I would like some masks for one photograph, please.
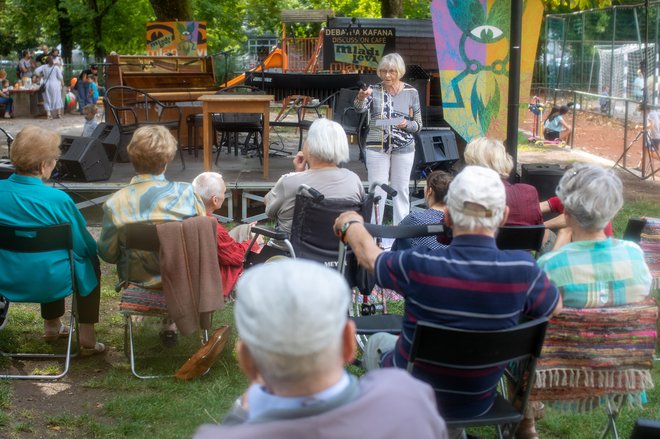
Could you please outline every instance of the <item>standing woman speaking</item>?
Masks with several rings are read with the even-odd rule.
[[[370,110],[369,131],[366,141],[366,162],[369,183],[389,183],[399,193],[393,200],[393,225],[398,224],[409,212],[409,183],[415,155],[415,142],[413,134],[420,131],[422,126],[420,103],[418,92],[414,87],[401,81],[405,71],[404,61],[399,54],[394,53],[383,56],[379,64],[377,73],[382,82],[359,91],[354,102],[355,109],[360,113]],[[379,217],[382,222],[385,203],[379,203]],[[377,188],[377,195],[385,196],[384,190]]]
[[[49,55],[47,63],[39,67],[35,70],[35,74],[39,75],[43,78],[42,82],[46,87],[43,93],[44,105],[48,119],[52,119],[53,117],[60,118],[62,117],[63,109],[62,90],[63,82],[62,70],[55,64],[53,55]]]

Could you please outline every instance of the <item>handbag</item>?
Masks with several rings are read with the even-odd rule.
[[[47,78],[42,82],[39,88],[39,93],[44,93],[46,90],[46,83],[49,79],[55,67],[52,67]]]

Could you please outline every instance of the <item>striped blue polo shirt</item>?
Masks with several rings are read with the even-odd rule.
[[[420,320],[456,328],[478,330],[495,330],[515,326],[523,315],[533,318],[551,315],[559,299],[559,293],[527,251],[499,251],[493,238],[480,235],[463,235],[454,238],[449,248],[432,250],[420,248],[405,251],[383,252],[375,262],[377,282],[380,286],[395,290],[405,298],[402,332],[394,351],[383,356],[383,367],[406,368],[416,323]],[[486,412],[493,405],[498,381],[502,373],[502,368],[466,370],[424,366],[416,369],[415,376],[434,386],[441,414],[447,417],[476,416]]]

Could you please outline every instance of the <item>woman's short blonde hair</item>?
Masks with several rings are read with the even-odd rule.
[[[15,166],[17,174],[28,175],[35,175],[39,173],[41,164],[47,161],[59,159],[61,153],[60,148],[60,135],[56,132],[48,130],[35,126],[27,126],[20,131],[12,144],[11,153],[11,162]]]
[[[137,129],[127,147],[128,156],[136,171],[141,174],[150,174],[157,175],[163,173],[167,164],[172,161],[177,151],[177,141],[166,127],[158,125],[151,125]]]
[[[397,71],[398,75],[397,80],[399,80],[405,75],[406,69],[405,64],[402,57],[397,53],[390,53],[382,57],[378,65],[377,72],[380,79],[384,79],[380,72],[382,69],[386,69],[393,68]]]
[[[464,154],[464,160],[466,165],[473,165],[480,166],[492,169],[499,174],[502,179],[507,179],[513,168],[513,161],[511,157],[506,151],[505,147],[501,141],[486,137],[479,137],[470,141],[466,147]]]

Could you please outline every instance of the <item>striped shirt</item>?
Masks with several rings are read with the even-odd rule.
[[[644,300],[649,294],[652,280],[643,252],[637,244],[631,242],[609,238],[601,241],[581,241],[568,244],[541,257],[538,262],[562,294],[564,306],[574,308],[586,308],[619,306]]]
[[[456,328],[479,330],[495,330],[515,326],[522,315],[534,318],[550,315],[556,306],[559,298],[558,292],[528,253],[520,251],[502,251],[497,249],[494,238],[478,235],[462,235],[454,238],[451,245],[445,249],[433,250],[419,248],[406,251],[381,253],[375,262],[377,283],[383,287],[392,289],[403,295],[405,299],[402,333],[393,352],[383,356],[383,366],[406,368],[416,322],[420,320]],[[466,416],[477,416],[487,411],[495,400],[497,383],[503,370],[497,367],[475,370],[463,370],[423,366],[416,369],[415,375],[433,386],[436,392],[441,414],[449,417]]]
[[[129,185],[113,194],[105,203],[103,207],[104,212],[102,229],[98,244],[99,256],[108,263],[116,263],[120,279],[126,279],[126,263],[125,256],[120,250],[120,242],[123,238],[118,231],[126,224],[142,222],[153,223],[181,220],[191,217],[205,215],[205,207],[200,198],[194,193],[192,185],[188,183],[174,182],[167,181],[164,175],[148,175],[144,174],[133,177]],[[158,262],[149,254],[135,252],[137,260],[131,262],[131,274],[133,279],[137,277],[140,281],[139,285],[151,288],[160,288],[161,284]]]

